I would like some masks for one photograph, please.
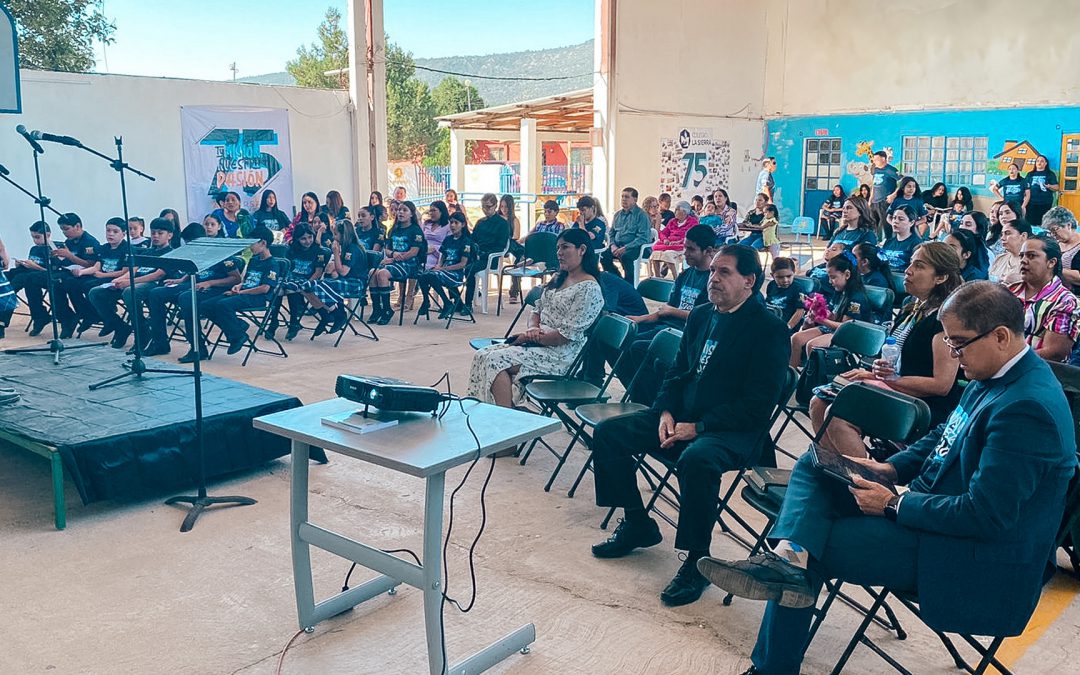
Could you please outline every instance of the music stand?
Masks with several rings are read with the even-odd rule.
[[[180,271],[188,275],[191,291],[192,328],[189,337],[194,358],[192,371],[171,371],[193,375],[194,381],[196,435],[198,447],[198,494],[191,496],[176,496],[165,501],[165,505],[190,504],[191,508],[180,529],[181,533],[190,531],[203,511],[211,506],[227,504],[240,506],[256,504],[256,500],[241,496],[228,496],[214,497],[208,496],[206,487],[205,446],[203,435],[203,408],[202,404],[200,342],[202,338],[198,310],[197,274],[241,252],[259,239],[200,238],[161,256],[134,256],[135,263],[144,266],[154,266],[167,271]]]

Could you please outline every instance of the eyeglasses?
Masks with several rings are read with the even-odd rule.
[[[942,340],[949,348],[953,357],[958,359],[962,354],[964,349],[979,340],[991,334],[998,327],[997,326],[972,338],[959,342],[955,342],[946,336],[942,335]]]

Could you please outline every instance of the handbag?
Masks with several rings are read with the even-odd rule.
[[[828,384],[838,375],[854,368],[858,365],[854,357],[846,349],[831,347],[816,347],[810,352],[796,390],[795,397],[800,406],[808,406],[811,399],[814,395],[814,389],[820,386]]]

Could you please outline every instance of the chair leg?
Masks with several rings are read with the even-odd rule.
[[[865,615],[858,628],[846,647],[840,658],[831,671],[832,675],[839,675],[850,658],[856,647],[863,640],[866,631],[877,611],[884,602],[887,591],[883,590],[876,596],[875,601]]]

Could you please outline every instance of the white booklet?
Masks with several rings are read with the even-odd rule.
[[[360,411],[348,411],[322,417],[321,420],[322,424],[354,433],[364,434],[394,426],[398,424],[399,418],[388,413],[376,412],[370,412],[366,415]]]

